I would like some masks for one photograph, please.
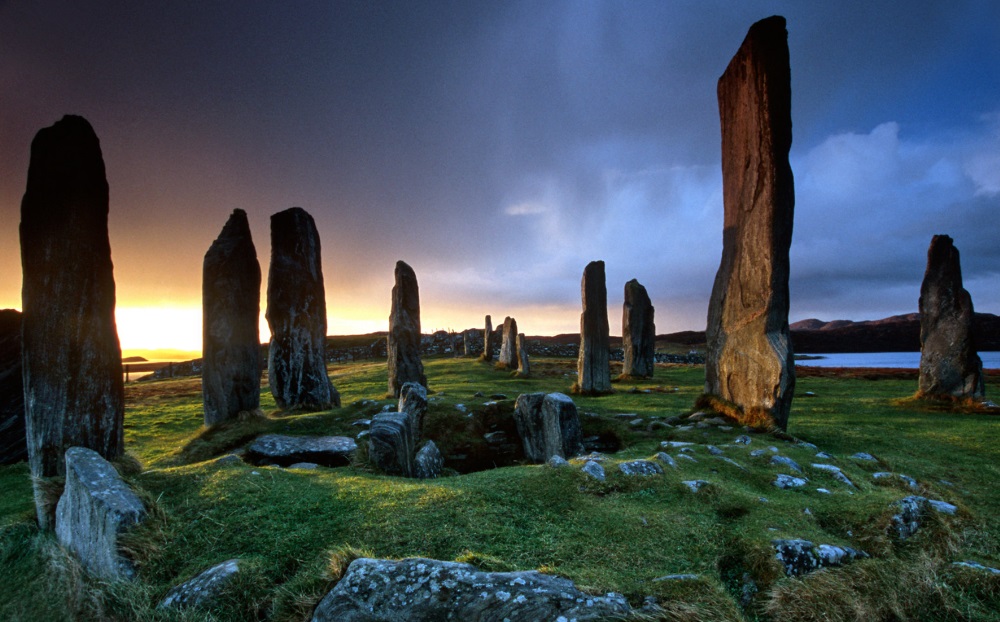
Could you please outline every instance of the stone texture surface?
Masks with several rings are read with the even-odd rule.
[[[416,382],[427,388],[427,382],[420,357],[421,339],[419,289],[415,274],[411,267],[402,261],[397,261],[395,268],[395,284],[392,290],[392,300],[389,321],[388,346],[388,392],[398,398],[402,386],[408,382]]]
[[[494,334],[491,317],[490,315],[485,316],[484,338],[484,349],[482,355],[482,360],[489,362],[493,360]]]
[[[246,213],[238,208],[230,216],[218,237],[212,244],[204,257],[202,291],[203,323],[203,349],[202,382],[205,425],[211,426],[237,417],[240,412],[253,412],[260,408],[261,353],[259,327],[261,273]]]
[[[526,341],[524,333],[518,333],[517,338],[517,346],[518,360],[517,375],[520,377],[530,377],[530,366],[528,353],[526,345]]]
[[[808,479],[806,478],[797,477],[785,474],[778,474],[772,484],[774,486],[781,489],[785,489],[803,487],[808,483]]]
[[[413,475],[417,478],[422,479],[427,479],[439,477],[443,471],[444,463],[443,457],[435,443],[432,441],[428,440],[417,453],[414,459]]]
[[[247,447],[247,460],[260,464],[272,464],[285,467],[302,462],[310,462],[329,467],[346,466],[350,463],[357,448],[355,440],[349,437],[329,436],[319,437],[291,436],[275,434],[267,434],[257,438]]]
[[[37,478],[64,474],[66,449],[73,446],[89,447],[110,460],[122,455],[124,399],[121,354],[115,320],[115,287],[108,231],[109,192],[99,140],[88,122],[80,116],[66,116],[54,125],[39,131],[32,143],[27,185],[21,206],[20,238],[22,261],[22,357],[26,412],[26,433],[31,474]],[[42,508],[43,496],[35,492],[40,523],[47,527],[50,508]]]
[[[921,355],[919,373],[919,391],[920,395],[983,398],[985,391],[981,360],[977,353],[973,331],[974,310],[970,294],[963,287],[959,252],[949,235],[934,235],[929,248],[927,264],[919,299]]]
[[[503,324],[501,346],[497,364],[497,367],[512,370],[516,370],[518,366],[518,353],[517,338],[518,330],[515,318],[506,317]]]
[[[957,511],[957,506],[943,501],[929,499],[922,496],[912,495],[893,502],[891,506],[895,512],[891,517],[889,531],[902,541],[914,535],[920,528],[926,516],[930,510],[948,515],[954,515]]]
[[[581,468],[581,471],[591,477],[599,481],[604,481],[606,477],[605,471],[602,465],[598,462],[594,460],[587,460]]]
[[[655,335],[654,308],[646,290],[635,278],[626,283],[624,290],[624,298],[622,328],[623,346],[623,377],[652,377],[654,372]]]
[[[409,382],[402,385],[398,403],[398,412],[406,413],[410,419],[412,437],[415,443],[422,435],[423,426],[427,411],[428,404],[426,388],[417,382]]]
[[[653,461],[647,460],[636,460],[632,461],[622,462],[618,464],[619,470],[624,474],[630,476],[643,476],[660,475],[664,473],[663,469],[660,465]]]
[[[414,426],[408,413],[400,412],[384,412],[374,416],[370,427],[368,456],[371,463],[378,469],[388,474],[410,477],[414,476],[415,439],[413,431]]]
[[[171,589],[159,604],[160,608],[210,607],[216,600],[224,588],[239,574],[239,559],[232,559],[216,565],[206,570],[189,580]]]
[[[770,464],[788,467],[798,473],[802,473],[803,471],[802,467],[794,460],[788,457],[775,455],[770,458]]]
[[[514,416],[518,434],[521,438],[526,458],[535,463],[545,463],[552,455],[558,455],[564,458],[571,458],[583,452],[582,430],[578,413],[575,405],[569,397],[561,393],[536,393],[519,395],[516,401]]]
[[[775,16],[754,23],[717,85],[721,121],[724,215],[723,252],[710,300],[707,325],[706,392],[734,403],[744,411],[746,423],[786,428],[795,383],[794,366],[788,326],[789,292],[789,248],[791,243],[794,205],[793,176],[787,157],[792,140],[790,108],[790,74],[785,19]]]
[[[839,566],[856,559],[869,557],[867,553],[848,547],[843,547],[826,544],[815,545],[809,541],[800,539],[772,540],[772,545],[776,552],[776,557],[785,569],[786,576],[799,576],[826,567]]]
[[[626,616],[632,611],[622,595],[611,593],[601,597],[580,592],[572,582],[566,579],[533,571],[493,573],[483,572],[468,564],[415,558],[397,561],[361,558],[351,563],[343,577],[318,605],[312,618],[313,622],[409,622],[417,620],[459,620],[473,622],[537,621],[576,620],[580,622]]]
[[[136,575],[132,562],[119,552],[118,540],[122,534],[145,518],[146,511],[140,499],[122,480],[113,466],[95,451],[81,447],[70,447],[65,453],[65,487],[56,509],[55,530],[58,541],[74,554],[88,573],[105,580],[131,579]]]
[[[271,391],[279,408],[286,409],[321,410],[340,406],[340,397],[327,375],[325,357],[325,345],[327,330],[326,306],[320,240],[313,218],[302,208],[294,207],[271,216],[271,260],[268,278],[266,319],[271,332],[268,360],[268,374]]]
[[[592,261],[585,267],[581,283],[582,311],[580,324],[581,342],[578,358],[578,378],[575,390],[583,394],[601,394],[611,392],[609,336],[609,323],[607,313],[607,297],[604,261]]]
[[[21,346],[21,312],[11,309],[0,310],[0,464],[10,464],[26,460],[27,454],[25,423],[24,392],[22,379]]]

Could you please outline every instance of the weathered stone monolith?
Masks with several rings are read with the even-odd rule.
[[[494,333],[490,314],[485,316],[484,341],[484,349],[481,356],[483,361],[489,362],[493,360],[493,345]]]
[[[271,260],[268,278],[266,318],[271,332],[268,360],[268,374],[271,391],[280,409],[320,410],[340,406],[340,397],[327,375],[325,359],[325,345],[327,329],[325,290],[322,269],[320,239],[312,217],[302,208],[294,207],[271,216]]]
[[[623,347],[623,377],[639,377],[648,378],[653,376],[654,370],[655,337],[654,308],[645,288],[635,278],[625,284],[622,327]]]
[[[776,15],[754,24],[717,85],[721,123],[724,214],[723,252],[708,310],[706,368],[706,393],[732,403],[741,422],[749,425],[786,427],[795,384],[794,367],[788,322],[789,296],[789,250],[792,234],[794,203],[793,175],[787,158],[791,143],[790,74],[785,19]]]
[[[397,261],[394,274],[395,284],[392,290],[392,300],[387,344],[388,356],[388,392],[395,397],[399,397],[402,386],[408,382],[416,382],[427,388],[427,382],[423,369],[420,354],[421,340],[419,290],[417,280],[413,269],[403,261]]]
[[[525,336],[523,333],[519,333],[517,337],[518,366],[517,371],[517,375],[521,377],[530,377],[530,372],[529,358],[527,350]]]
[[[0,310],[0,465],[16,463],[27,459],[27,451],[25,427],[24,393],[22,377],[21,330],[21,312],[11,309]]]
[[[981,360],[976,351],[973,329],[974,310],[970,294],[963,287],[959,252],[948,235],[934,235],[928,251],[928,260],[919,298],[921,353],[919,380],[919,393],[925,397],[944,396],[963,398],[982,398],[985,394]]]
[[[203,266],[203,350],[202,381],[205,425],[212,426],[237,417],[242,412],[253,412],[259,410],[261,367],[259,328],[261,273],[246,213],[240,209],[235,209],[205,256]]]
[[[582,304],[583,310],[580,323],[581,343],[578,358],[578,380],[574,389],[581,394],[602,394],[611,392],[609,337],[609,324],[607,312],[607,300],[604,261],[593,261],[588,264],[584,271],[581,284]]]
[[[108,231],[109,192],[99,140],[88,122],[80,116],[67,116],[55,124],[38,132],[32,143],[26,191],[22,200],[20,231],[22,262],[22,345],[28,455],[32,475],[37,478],[61,475],[65,472],[64,452],[73,445],[92,449],[110,461],[123,453],[123,420],[124,406],[121,355],[115,320],[115,287]],[[36,506],[42,527],[48,527],[51,509],[36,485]]]
[[[518,366],[517,329],[516,319],[510,317],[506,317],[503,326],[501,347],[496,368],[505,369],[516,370]]]
[[[561,393],[533,393],[520,395],[516,398],[514,417],[518,434],[521,438],[526,458],[540,465],[556,455],[568,460],[583,452],[582,430],[577,409],[571,398]]]

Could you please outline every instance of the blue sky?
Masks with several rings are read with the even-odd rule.
[[[965,281],[978,311],[1000,313],[1000,11],[997,2],[551,2],[241,2],[237,3],[0,2],[0,272],[0,306],[19,306],[18,213],[32,135],[68,112],[88,117],[101,139],[111,187],[110,229],[120,307],[198,307],[202,257],[234,207],[247,210],[266,277],[270,214],[299,205],[314,215],[322,239],[331,333],[386,329],[393,264],[401,258],[413,266],[420,281],[424,329],[479,327],[483,314],[512,315],[529,335],[573,331],[578,328],[580,276],[589,260],[605,260],[614,333],[625,281],[635,277],[646,286],[657,309],[657,332],[703,328],[711,286],[721,255],[722,203],[716,82],[753,22],[776,13],[787,17],[790,47],[796,213],[791,255],[791,319],[870,319],[915,311],[929,242],[934,233],[950,234],[961,252]]]

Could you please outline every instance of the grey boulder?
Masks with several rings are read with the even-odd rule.
[[[247,457],[249,461],[259,464],[274,464],[285,467],[302,462],[310,462],[329,467],[348,466],[358,448],[354,439],[339,436],[307,437],[268,434],[258,437],[247,449]]]
[[[159,608],[205,607],[210,605],[217,599],[221,592],[239,573],[239,559],[232,559],[205,570],[193,578],[171,589],[160,603]]]

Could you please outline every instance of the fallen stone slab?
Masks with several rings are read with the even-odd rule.
[[[101,579],[116,580],[134,578],[136,571],[131,561],[119,552],[118,542],[121,535],[145,519],[146,511],[143,503],[122,479],[112,465],[93,450],[81,447],[70,447],[65,454],[66,470],[65,489],[56,507],[55,530],[58,541],[73,553],[87,572]]]
[[[171,608],[204,607],[210,606],[217,599],[221,592],[239,573],[239,559],[232,559],[221,563],[206,570],[189,580],[171,589],[160,603],[159,608],[164,609]]]
[[[358,446],[353,438],[335,436],[313,437],[268,434],[258,437],[247,449],[246,456],[248,461],[254,464],[272,464],[285,467],[302,462],[309,462],[329,467],[349,466]]]
[[[404,559],[399,561],[361,558],[352,562],[339,582],[322,600],[314,611],[312,622],[407,622],[417,620],[456,620],[486,622],[502,622],[506,620],[576,620],[580,622],[607,619],[612,616],[626,616],[632,611],[624,596],[614,593],[596,597],[580,591],[567,579],[532,571],[487,573],[467,564],[419,558]]]
[[[780,539],[771,541],[776,553],[776,557],[783,567],[787,576],[799,576],[826,567],[839,566],[856,559],[869,557],[868,553],[848,547],[843,547],[826,544],[815,545],[809,541],[801,539]]]
[[[648,460],[638,460],[634,461],[622,462],[618,464],[619,471],[628,476],[643,476],[662,475],[664,472],[661,466],[655,462]]]

